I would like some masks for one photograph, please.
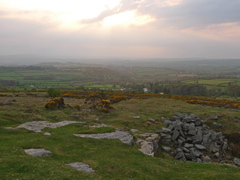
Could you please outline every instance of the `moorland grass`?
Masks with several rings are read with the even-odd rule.
[[[118,140],[95,139],[75,137],[73,134],[78,133],[101,133],[114,131],[112,127],[104,127],[95,129],[85,126],[98,124],[92,121],[92,117],[99,117],[101,122],[117,128],[122,128],[128,130],[132,128],[138,129],[141,132],[154,132],[164,126],[160,120],[162,116],[171,117],[175,112],[186,113],[194,113],[205,118],[211,125],[211,115],[223,115],[218,121],[227,126],[226,130],[222,129],[227,132],[240,130],[239,113],[235,111],[198,105],[192,105],[180,101],[165,99],[157,99],[135,100],[123,101],[113,105],[115,109],[109,113],[101,113],[94,110],[77,120],[86,123],[74,124],[55,129],[44,129],[43,132],[51,132],[52,136],[46,136],[41,133],[37,133],[23,129],[5,129],[6,126],[16,126],[22,123],[34,120],[37,115],[40,120],[47,120],[51,122],[56,122],[66,120],[75,120],[68,115],[79,112],[72,108],[60,110],[48,110],[44,109],[44,104],[39,97],[16,97],[16,101],[13,105],[7,106],[0,106],[0,179],[13,180],[47,179],[51,180],[68,179],[74,180],[83,179],[151,179],[155,180],[162,179],[238,179],[240,175],[240,169],[232,166],[212,163],[206,164],[190,162],[182,162],[176,160],[160,151],[158,157],[154,157],[148,156],[138,151],[136,147],[125,144]],[[23,152],[28,148],[44,148],[53,152],[52,156],[40,158],[29,156]],[[73,162],[87,162],[96,172],[92,174],[88,174],[74,169],[66,165]],[[82,102],[69,99],[67,101],[70,106]],[[157,123],[147,122],[148,117],[156,119]],[[132,118],[134,116],[142,116],[138,119]],[[12,116],[6,116],[7,113]],[[30,109],[32,111],[25,111]]]

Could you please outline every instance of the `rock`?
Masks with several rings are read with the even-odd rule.
[[[197,132],[196,130],[189,130],[188,133],[189,135],[194,136],[198,133]]]
[[[172,116],[170,119],[170,121],[180,121],[180,118],[177,116]]]
[[[189,130],[195,130],[195,124],[194,123],[190,123],[188,127]]]
[[[199,150],[206,150],[206,147],[200,144],[195,144],[195,147]]]
[[[186,140],[183,136],[179,136],[179,140],[181,140],[183,142],[187,141]]]
[[[191,153],[184,153],[185,156],[187,160],[192,161],[193,161],[194,156],[193,158],[190,154]]]
[[[171,144],[171,137],[165,137],[160,139],[161,144],[167,145]]]
[[[200,157],[201,153],[195,148],[190,148],[189,151],[190,149],[190,154],[191,156],[196,158]]]
[[[223,125],[219,123],[213,122],[213,125],[220,128],[224,128],[226,126],[223,126]]]
[[[153,141],[159,139],[159,135],[157,134],[153,134],[145,139],[148,141]]]
[[[80,162],[75,162],[73,163],[67,164],[67,165],[72,167],[80,171],[83,171],[87,173],[93,173],[96,171],[89,167],[90,166],[86,163]]]
[[[202,142],[203,137],[202,132],[202,130],[200,129],[198,129],[197,133],[195,137],[196,137],[196,141],[198,142]]]
[[[165,122],[166,120],[170,120],[164,117],[161,117],[162,122]]]
[[[169,126],[173,123],[169,120],[165,120],[167,121],[164,121],[164,124],[167,126]]]
[[[94,120],[93,118],[93,122],[100,122],[100,119],[99,118],[95,118]]]
[[[172,141],[175,141],[178,137],[180,134],[177,130],[174,130],[172,137],[171,136]]]
[[[15,129],[17,128],[9,127],[5,127],[5,129]]]
[[[181,152],[183,152],[182,148],[177,148],[176,151],[176,153]]]
[[[151,133],[143,133],[141,134],[138,135],[146,138],[151,136],[153,134]]]
[[[157,132],[158,134],[161,133],[167,133],[165,134],[171,133],[171,130],[168,128],[162,128],[161,130],[157,130],[156,134]]]
[[[201,120],[199,119],[198,118],[195,122],[196,127],[197,126],[201,126],[203,124]]]
[[[51,133],[47,132],[45,132],[44,135],[51,136]]]
[[[222,139],[223,137],[223,136],[222,132],[219,132],[215,134],[215,139]]]
[[[183,147],[183,151],[187,153],[191,152],[187,149],[188,148]]]
[[[131,145],[132,145],[133,141],[133,136],[127,132],[121,131],[117,131],[109,133],[95,134],[73,134],[76,136],[84,138],[88,138],[103,139],[118,139],[124,143]]]
[[[142,117],[140,116],[133,116],[134,119],[140,119]]]
[[[199,158],[193,159],[193,161],[197,163],[202,163],[202,160]]]
[[[178,112],[176,112],[175,115],[179,117],[181,119],[183,119],[185,115],[186,114],[182,114]]]
[[[156,123],[156,120],[151,118],[147,120],[152,123]]]
[[[162,146],[163,151],[164,151],[168,153],[170,153],[172,150],[170,147]]]
[[[141,139],[137,139],[136,144],[141,145],[141,143],[145,140]]]
[[[190,116],[192,119],[196,119],[200,117],[199,116],[195,114],[190,114]]]
[[[159,134],[161,135],[159,136],[164,137],[168,136],[168,134],[162,133]]]
[[[211,158],[208,156],[202,156],[202,162],[205,163],[210,163],[211,162]]]
[[[235,165],[240,167],[240,159],[238,158],[234,158],[233,161]]]
[[[36,157],[41,157],[50,156],[52,153],[50,151],[43,149],[37,149],[31,148],[33,149],[26,149],[24,150],[26,154],[27,153],[29,155]]]
[[[130,129],[131,132],[134,133],[139,131],[140,130],[134,129]]]
[[[56,123],[50,123],[47,121],[31,121],[33,122],[29,122],[22,124],[15,128],[15,129],[19,129],[24,128],[28,130],[30,130],[36,132],[43,132],[41,131],[45,128],[57,128],[71,124],[78,123],[82,123],[84,122],[72,121],[64,121]]]
[[[219,152],[216,152],[214,155],[215,158],[219,158],[219,154],[220,156]]]
[[[145,154],[152,156],[154,156],[154,146],[152,142],[144,141],[142,141],[141,144],[141,146],[139,150]]]
[[[212,118],[210,119],[214,120],[218,120],[218,116],[216,115],[214,115],[210,117]]]
[[[186,148],[192,148],[193,146],[193,144],[189,144],[187,143],[183,146]]]
[[[217,142],[212,142],[214,143],[211,143],[209,148],[210,152],[217,153],[215,152],[219,152],[220,148],[216,143]]]
[[[203,135],[203,145],[205,145],[209,144],[211,133],[207,133],[209,134]]]
[[[111,127],[113,126],[102,124],[97,124],[99,125],[87,126],[90,127],[96,128],[105,127]]]
[[[188,117],[186,117],[182,120],[184,121],[188,123],[189,123],[193,122],[192,118]]]
[[[174,157],[177,159],[184,161],[186,161],[186,158],[183,152],[178,152]]]
[[[172,131],[174,127],[170,124],[167,129],[171,130],[169,131],[171,132]]]

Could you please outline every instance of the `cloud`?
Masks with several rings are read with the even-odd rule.
[[[90,23],[94,23],[102,21],[103,19],[113,15],[119,14],[130,10],[135,10],[139,8],[137,7],[141,4],[141,0],[133,0],[129,1],[125,0],[122,0],[117,6],[112,9],[109,9],[109,8],[100,13],[97,17],[88,19],[84,19],[79,22],[82,23],[86,23],[86,24]]]
[[[109,9],[105,10],[98,15],[97,17],[89,19],[84,19],[79,22],[82,24],[88,24],[102,21],[104,18],[111,16],[120,12],[116,9],[118,8],[113,8],[115,9]]]
[[[104,11],[96,17],[91,19],[86,19],[81,22],[84,23],[93,23],[101,21],[105,18],[109,16],[131,10],[136,10],[140,14],[150,15],[157,19],[161,21],[164,19],[164,23],[169,25],[181,28],[194,27],[202,27],[207,26],[213,24],[219,24],[233,22],[240,22],[240,15],[239,11],[240,7],[240,0],[204,0],[168,0],[122,0],[118,6],[113,9],[108,9]]]
[[[161,3],[158,3],[158,6],[155,5],[156,1],[148,6],[142,8],[138,10],[143,13],[148,13],[158,19],[163,20],[164,18],[164,23],[168,25],[181,28],[194,27],[202,27],[214,24],[219,24],[233,22],[240,22],[240,15],[239,11],[240,5],[240,0],[211,0],[212,1],[206,0],[182,0],[179,4],[167,6],[161,6]]]

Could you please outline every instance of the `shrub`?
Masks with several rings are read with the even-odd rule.
[[[52,99],[47,102],[45,106],[46,109],[61,109],[65,107],[64,99],[61,97],[56,97]]]
[[[102,100],[96,105],[99,106],[101,109],[101,111],[106,113],[109,112],[110,109],[114,109],[112,108],[114,107],[110,106],[110,101],[108,100]]]
[[[56,97],[60,96],[60,91],[57,90],[53,88],[49,88],[47,91],[48,95],[53,98]]]

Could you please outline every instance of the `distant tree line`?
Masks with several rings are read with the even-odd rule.
[[[196,83],[194,84],[185,84],[177,82],[158,82],[154,83],[148,82],[150,83],[138,84],[133,84],[129,85],[129,84],[125,86],[126,90],[130,91],[141,92],[141,94],[144,90],[144,88],[147,88],[147,92],[152,93],[160,93],[169,94],[182,95],[203,96],[210,96],[208,97],[217,96],[221,96],[226,95],[234,97],[239,97],[240,95],[240,85],[229,85],[223,88],[219,87],[217,87],[207,88],[205,85]]]

